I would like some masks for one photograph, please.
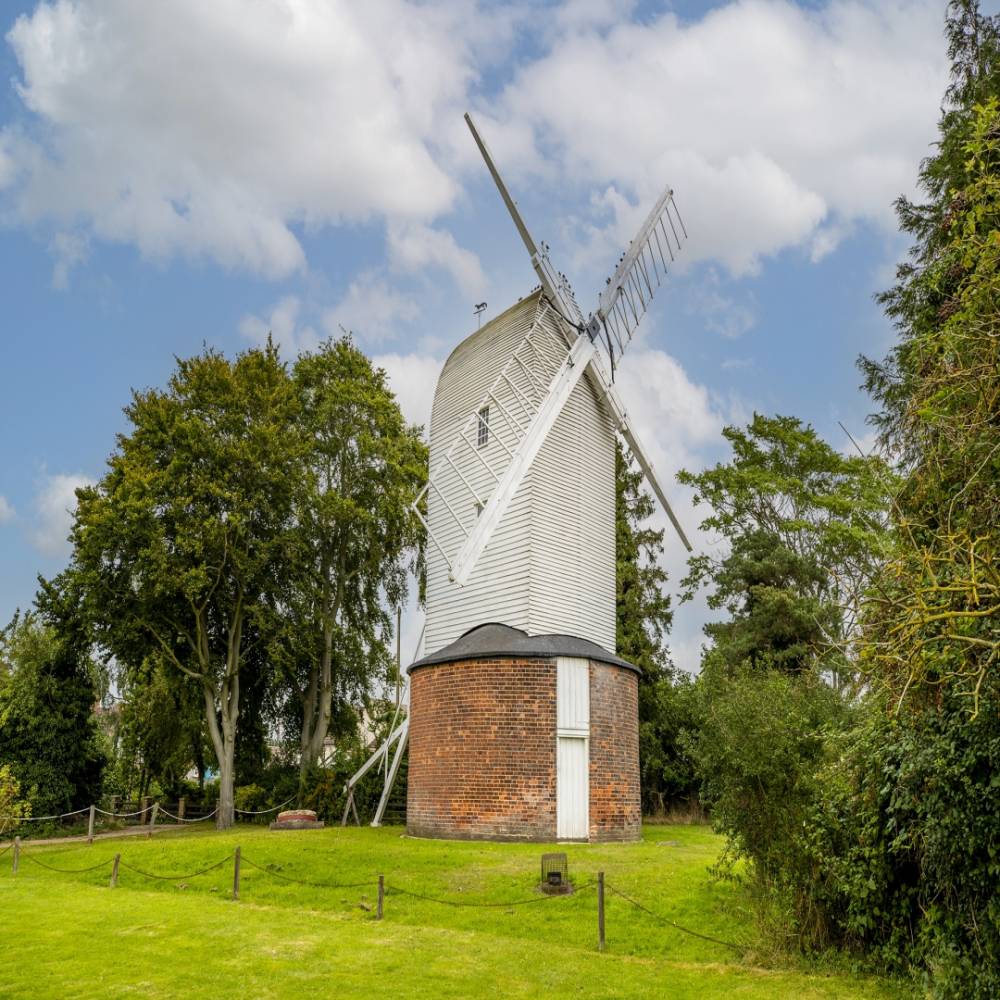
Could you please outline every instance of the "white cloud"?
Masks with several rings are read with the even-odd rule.
[[[3,495],[0,495],[0,524],[6,523],[14,518],[16,514],[14,507]]]
[[[881,4],[838,0],[807,10],[787,0],[736,0],[687,23],[668,13],[641,23],[623,23],[605,31],[574,29],[556,38],[548,55],[525,66],[496,104],[494,116],[517,131],[506,152],[520,157],[520,168],[586,186],[614,184],[628,196],[608,206],[616,213],[610,228],[618,244],[629,237],[666,180],[672,183],[691,238],[684,258],[721,260],[733,273],[753,273],[762,257],[793,245],[808,248],[816,258],[830,251],[854,219],[892,227],[892,202],[900,192],[912,190],[918,162],[928,152],[947,75],[940,4],[929,0],[890,0]],[[526,123],[535,130],[535,145],[523,141]],[[499,145],[505,125],[496,124]]]
[[[361,273],[350,285],[339,303],[324,312],[322,321],[325,329],[332,336],[341,336],[343,326],[361,342],[369,344],[382,343],[396,338],[402,326],[411,322],[419,316],[420,311],[415,301],[392,287],[375,270]]]
[[[427,220],[449,209],[458,186],[437,161],[435,149],[443,119],[460,121],[465,95],[476,70],[466,22],[476,17],[460,4],[389,0],[376,4],[299,0],[295,3],[179,0],[169,5],[134,4],[129,0],[58,0],[19,18],[6,36],[22,69],[17,91],[32,116],[27,133],[0,132],[0,176],[21,220],[80,225],[103,239],[134,243],[148,256],[208,255],[225,264],[280,277],[305,266],[304,250],[293,228],[379,217],[400,220]]]
[[[688,308],[688,312],[699,317],[706,329],[729,339],[735,339],[747,332],[756,324],[756,313],[752,295],[742,301],[722,291],[723,283],[716,269],[710,268],[700,278],[700,282],[693,288]]]
[[[78,233],[60,232],[54,236],[49,249],[55,259],[52,278],[53,289],[62,290],[67,289],[69,284],[69,276],[73,268],[85,260],[89,253],[89,241],[86,236]]]
[[[398,400],[404,416],[410,423],[422,425],[426,429],[429,425],[434,393],[444,360],[430,356],[414,354],[402,355],[394,353],[375,355],[372,360],[375,365],[385,369],[390,385]]]
[[[607,255],[627,240],[663,181],[670,179],[692,236],[684,260],[714,259],[737,273],[753,273],[762,257],[799,245],[818,260],[844,238],[855,220],[891,224],[891,202],[914,183],[915,166],[928,149],[946,76],[940,4],[931,0],[835,0],[806,10],[789,0],[735,0],[685,22],[671,13],[637,19],[633,0],[573,0],[548,9],[541,28],[530,4],[468,6],[452,0],[387,0],[373,5],[314,0],[136,5],[128,0],[57,0],[17,19],[7,38],[22,69],[16,88],[31,116],[23,127],[0,130],[0,186],[11,218],[134,245],[149,257],[202,256],[276,277],[307,266],[298,230],[374,218],[386,220],[390,264],[404,270],[443,267],[469,296],[480,296],[484,283],[479,260],[434,221],[456,206],[460,173],[483,169],[460,116],[475,95],[486,131],[505,167],[529,171],[560,195],[577,188],[616,192],[603,208],[614,217],[600,243]],[[524,24],[531,24],[543,54],[524,57],[499,97],[480,94],[481,76],[495,66],[510,67],[510,48]]]
[[[473,297],[481,294],[487,285],[478,257],[470,251],[459,246],[451,234],[419,223],[391,224],[388,235],[390,261],[393,266],[404,271],[420,271],[430,266],[438,267],[449,272],[463,293]]]
[[[320,338],[311,326],[300,326],[298,322],[301,305],[299,298],[291,294],[277,302],[266,319],[250,314],[245,315],[240,322],[239,327],[241,334],[259,346],[265,344],[269,335],[287,358],[293,358],[301,352],[313,350],[320,344]]]
[[[692,504],[692,491],[676,482],[676,473],[683,468],[696,473],[713,461],[720,444],[722,427],[735,418],[731,408],[714,397],[707,388],[692,381],[677,361],[661,350],[638,347],[624,355],[617,377],[619,391],[640,439],[648,451],[655,470],[676,515],[696,552],[711,548],[716,542],[697,527],[705,515]],[[704,638],[701,627],[712,617],[703,594],[692,601],[675,607],[674,623],[669,643],[676,666],[689,672],[697,672],[700,663],[699,651]],[[657,506],[652,525],[665,529],[663,565],[668,574],[670,588],[675,592],[686,572],[688,555],[662,510]]]
[[[45,555],[55,557],[67,555],[70,549],[68,538],[77,502],[75,492],[78,488],[93,485],[94,480],[79,474],[56,474],[47,476],[36,496],[34,525],[29,534],[32,544]]]

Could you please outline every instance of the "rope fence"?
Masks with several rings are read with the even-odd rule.
[[[21,852],[21,857],[44,869],[64,874],[78,874],[91,872],[107,866],[112,863],[113,859],[108,858],[92,866],[81,868],[68,869],[60,868],[46,864],[33,855]]]
[[[372,880],[355,883],[322,883],[303,880],[290,877],[268,868],[260,866],[245,856],[242,856],[242,862],[267,875],[287,882],[316,888],[339,889],[366,887],[372,886]]]
[[[86,835],[89,841],[93,839],[103,818],[107,823],[153,829],[159,821],[161,825],[206,823],[220,812],[217,804],[205,815],[185,816],[185,801],[182,797],[177,804],[177,812],[172,812],[159,803],[144,799],[138,809],[121,811],[115,808],[107,809],[97,805],[89,806],[58,814],[25,817],[15,816],[0,816],[0,830],[9,829],[8,835],[15,834],[22,824],[37,823],[57,823],[68,820],[84,820],[89,812]],[[294,796],[280,804],[266,809],[254,810],[234,809],[234,817],[259,817],[279,812],[296,800]],[[62,831],[63,836],[69,837],[81,834],[71,826]],[[47,839],[61,839],[56,833]],[[1,853],[9,850],[9,845]],[[116,799],[112,799],[113,807]]]
[[[6,816],[0,817],[0,821],[10,821],[16,824],[27,822],[34,822],[51,821],[70,817],[88,812],[92,808],[88,806],[71,812],[37,817],[22,817]]]
[[[211,812],[204,816],[190,819],[173,814],[161,807],[159,811],[159,815],[164,815],[177,822],[190,824],[195,823],[204,822],[214,817],[218,811],[218,807]]]
[[[119,865],[125,869],[146,878],[165,881],[182,881],[202,875],[219,868],[233,859],[235,853],[231,853],[219,861],[203,869],[192,873],[179,875],[164,875],[148,872],[131,865],[122,860]]]
[[[387,884],[383,875],[373,876],[366,881],[347,883],[318,882],[291,877],[243,856],[239,846],[224,857],[196,871],[180,874],[168,874],[152,872],[129,863],[118,854],[82,868],[64,868],[48,864],[32,853],[25,852],[19,838],[0,851],[1,857],[13,848],[12,873],[17,876],[20,858],[53,873],[76,875],[90,873],[112,866],[110,888],[118,886],[120,868],[145,879],[178,883],[205,875],[229,864],[233,865],[232,899],[239,900],[241,868],[244,864],[266,876],[288,883],[314,888],[333,890],[375,888],[377,893],[376,919],[383,919],[386,895],[409,898],[433,904],[454,907],[488,909],[508,909],[553,900],[577,897],[596,888],[597,896],[598,950],[605,951],[605,890],[662,924],[690,936],[724,947],[740,955],[746,949],[739,944],[694,930],[658,913],[633,897],[605,881],[604,872],[599,872],[597,878],[572,888],[572,892],[548,894],[541,891],[534,896],[502,901],[487,901],[449,898],[424,893],[395,884]]]
[[[264,815],[279,811],[294,801],[297,796],[292,796],[284,802],[274,807],[262,810],[248,810],[234,809],[234,813],[245,815]]]
[[[694,937],[726,947],[741,954],[745,949],[737,944],[695,931],[682,925],[651,910],[643,904],[632,898],[613,886],[607,885],[608,890],[661,923]]]
[[[595,880],[573,889],[573,893],[565,893],[549,895],[541,894],[533,897],[504,902],[457,900],[446,899],[442,897],[436,897],[423,894],[397,886],[386,884],[385,888],[389,893],[407,896],[429,902],[456,907],[487,908],[506,908],[543,902],[552,899],[569,898],[597,885]]]

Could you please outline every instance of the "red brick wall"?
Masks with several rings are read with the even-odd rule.
[[[407,811],[407,831],[415,836],[554,841],[556,833],[556,665],[553,659],[504,659],[462,661],[419,668],[411,675]],[[638,755],[638,677],[633,671],[593,662],[590,669],[590,840],[636,840],[641,834]]]
[[[489,659],[434,665],[415,670],[411,677],[407,812],[408,833],[429,837],[553,840],[556,821],[555,776],[556,665],[553,659]]]
[[[592,662],[590,670],[590,840],[635,840],[641,836],[641,807],[638,753],[638,675],[632,671]]]

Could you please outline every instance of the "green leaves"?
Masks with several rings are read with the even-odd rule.
[[[839,674],[848,669],[855,617],[861,596],[887,547],[886,512],[895,479],[885,463],[875,456],[844,456],[822,441],[812,428],[792,417],[756,415],[746,428],[728,427],[723,432],[733,451],[732,461],[697,474],[681,472],[678,479],[696,490],[696,502],[711,508],[700,527],[722,537],[721,555],[697,554],[690,559],[688,574],[682,582],[686,601],[700,588],[710,588],[709,607],[727,610],[730,619],[705,627],[723,658],[732,665],[763,662],[787,670],[803,670],[819,664]]]

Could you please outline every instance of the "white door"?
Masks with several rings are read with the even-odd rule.
[[[557,838],[562,839],[588,839],[589,835],[589,778],[588,741],[586,737],[559,735],[557,739]]]
[[[589,839],[589,660],[574,658],[558,658],[557,663],[557,835],[559,839]]]

